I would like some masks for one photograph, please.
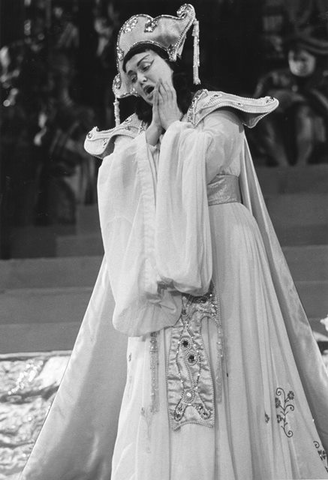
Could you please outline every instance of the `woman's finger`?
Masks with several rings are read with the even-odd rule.
[[[157,91],[159,97],[160,94],[160,88],[161,84],[159,79],[156,83],[155,88]]]
[[[153,114],[157,114],[158,112],[159,94],[158,90],[158,86],[156,85],[153,92]]]
[[[154,88],[153,95],[153,99],[155,102],[155,99],[158,100],[159,90],[158,84],[156,84]]]
[[[162,103],[160,99],[159,89],[158,85],[156,85],[154,90],[153,99],[153,106],[152,110],[153,114],[153,121],[154,121],[156,125],[158,125],[162,126],[161,119],[161,114],[160,112]]]
[[[161,88],[163,96],[167,96],[165,97],[170,98],[172,95],[171,88],[168,82],[166,81],[162,81],[161,79]]]
[[[169,97],[174,99],[176,96],[176,92],[173,86],[173,84],[170,85],[168,82],[163,82],[163,85],[167,94]]]
[[[163,91],[165,92],[166,90],[165,85],[162,79],[160,77],[159,82],[159,84]]]

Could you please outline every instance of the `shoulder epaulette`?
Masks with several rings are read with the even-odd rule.
[[[84,144],[85,150],[91,155],[102,159],[113,151],[113,141],[116,136],[127,136],[133,138],[137,136],[140,131],[142,123],[134,113],[122,123],[116,127],[108,130],[99,131],[98,127],[94,127],[87,135]]]
[[[279,104],[277,99],[268,96],[256,99],[243,97],[218,91],[199,90],[195,96],[188,112],[188,121],[196,127],[205,117],[216,110],[223,108],[227,108],[234,109],[240,118],[241,122],[245,125],[250,128],[254,127],[258,122],[262,118],[277,108]]]

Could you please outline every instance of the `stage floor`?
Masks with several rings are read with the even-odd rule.
[[[60,351],[56,352],[11,354],[0,356],[0,383],[1,387],[0,396],[0,480],[18,480],[19,476],[32,449],[56,393],[70,357],[70,351]],[[324,362],[328,369],[328,349],[322,352]],[[321,336],[321,342],[326,337]]]
[[[25,464],[36,439],[55,395],[69,359],[70,351],[60,351],[60,352],[1,355],[0,360],[0,464],[0,480],[17,480]]]

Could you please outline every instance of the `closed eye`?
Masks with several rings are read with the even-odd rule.
[[[144,61],[144,59],[143,58],[140,62],[140,63],[138,66],[139,71],[143,73],[144,73],[149,70],[153,63],[153,61],[147,62],[149,61]],[[137,79],[137,74],[131,70],[132,71],[128,72],[128,75],[132,84],[136,83]]]
[[[148,70],[149,70],[150,66],[151,68],[152,63],[151,61],[151,63],[143,64],[141,67],[141,71],[144,72]]]

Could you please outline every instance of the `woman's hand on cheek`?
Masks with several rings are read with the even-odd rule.
[[[158,85],[156,85],[153,94],[152,120],[152,121],[146,132],[146,138],[148,143],[152,145],[156,145],[161,134],[162,134],[163,128],[159,112],[159,98]]]
[[[176,92],[174,88],[172,83],[164,82],[160,80],[158,83],[158,97],[159,113],[161,124],[165,130],[174,122],[182,118],[182,113],[179,108],[177,103],[177,99]]]
[[[162,126],[160,117],[159,108],[159,86],[157,83],[156,85],[153,92],[153,98],[152,117],[152,124],[158,128],[160,130],[162,130]]]

